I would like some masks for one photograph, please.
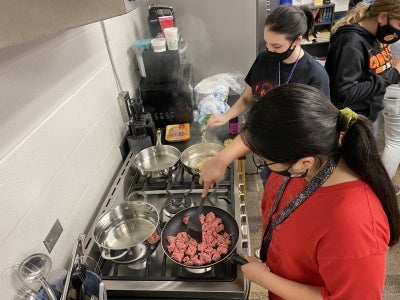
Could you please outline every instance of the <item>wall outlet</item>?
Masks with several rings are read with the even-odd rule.
[[[47,249],[50,254],[51,252],[54,247],[60,236],[63,231],[63,229],[59,220],[57,219],[47,236],[43,242]]]

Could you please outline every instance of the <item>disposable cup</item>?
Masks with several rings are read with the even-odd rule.
[[[162,31],[163,32],[165,28],[173,27],[173,20],[174,20],[173,16],[162,16],[158,17],[159,22],[160,26],[160,27]]]
[[[153,49],[154,52],[162,52],[166,51],[166,39],[164,38],[155,38],[151,40],[151,42]]]
[[[175,27],[164,28],[164,33],[168,49],[171,50],[177,50],[178,48],[178,29],[179,28]]]

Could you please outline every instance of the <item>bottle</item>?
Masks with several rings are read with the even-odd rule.
[[[237,135],[239,132],[239,119],[240,118],[236,117],[229,120],[229,134],[232,135]]]

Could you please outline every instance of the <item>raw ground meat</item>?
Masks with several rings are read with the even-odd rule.
[[[171,258],[178,262],[186,265],[201,266],[219,261],[223,255],[228,254],[229,247],[231,244],[231,234],[226,233],[224,230],[224,226],[221,218],[216,217],[213,212],[209,212],[207,215],[201,214],[200,219],[202,226],[202,242],[198,243],[195,239],[191,238],[186,232],[180,232],[175,236],[167,236],[168,245],[167,249],[171,256]],[[187,225],[189,217],[185,217],[182,221],[185,225]]]

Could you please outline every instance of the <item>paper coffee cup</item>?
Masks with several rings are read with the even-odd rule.
[[[168,50],[177,50],[178,48],[178,29],[179,28],[175,27],[164,28],[164,34],[166,41],[166,45],[167,43]]]
[[[166,51],[166,42],[165,38],[155,38],[151,40],[151,42],[153,49],[154,52],[162,52]]]
[[[173,23],[173,16],[162,16],[158,17],[159,23],[162,31],[163,33],[164,29],[169,28],[174,26]]]

